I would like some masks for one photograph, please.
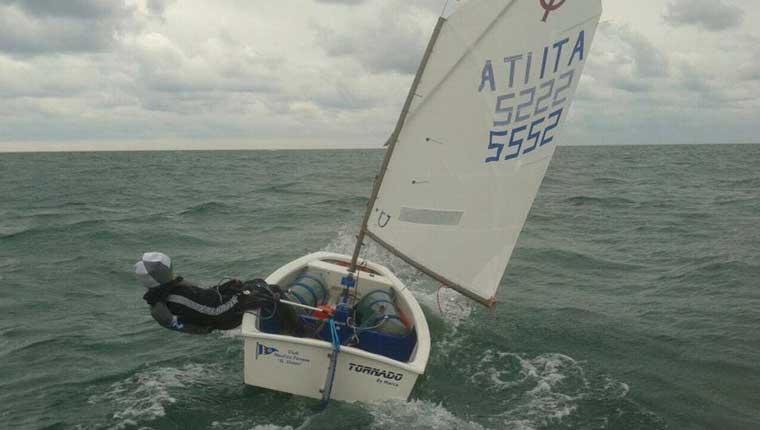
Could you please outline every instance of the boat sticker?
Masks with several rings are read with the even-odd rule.
[[[381,384],[394,386],[399,387],[398,381],[399,382],[404,378],[404,374],[368,366],[360,365],[362,364],[349,363],[349,371],[368,376],[376,377],[376,382]]]
[[[281,352],[276,348],[270,347],[258,342],[257,343],[255,358],[256,360],[263,359],[269,359],[276,360],[282,364],[292,366],[299,366],[312,362],[309,358],[303,356],[300,351],[288,349],[286,353]]]
[[[262,344],[257,342],[256,358],[258,359],[258,356],[263,355],[270,355],[278,352],[278,349],[266,346]]]

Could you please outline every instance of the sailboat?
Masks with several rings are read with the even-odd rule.
[[[362,246],[368,238],[439,283],[485,306],[495,306],[501,279],[553,155],[590,50],[602,11],[601,0],[471,0],[447,3],[435,27],[395,127],[387,143],[386,153],[362,219],[353,255],[319,252],[292,261],[272,273],[266,281],[288,289],[280,306],[294,306],[299,320],[298,328],[280,326],[266,309],[246,314],[243,321],[245,384],[318,399],[368,402],[391,399],[408,399],[418,377],[424,373],[432,348],[426,317],[414,296],[388,267],[360,258]]]

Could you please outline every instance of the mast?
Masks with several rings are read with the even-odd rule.
[[[420,81],[444,23],[447,21],[441,16],[438,20],[417,71],[413,82],[400,115],[393,132],[386,143],[387,148],[384,160],[379,173],[375,178],[372,191],[367,206],[360,228],[354,250],[349,271],[351,273],[355,272],[359,255],[367,232],[367,224],[371,215],[371,211],[378,196],[379,190],[386,172],[400,133],[402,129],[417,91]]]

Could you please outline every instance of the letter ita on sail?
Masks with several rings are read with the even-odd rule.
[[[501,279],[561,135],[601,14],[601,0],[471,0],[458,2],[439,20],[397,125],[391,137],[385,161],[371,198],[362,232],[425,273],[474,300],[492,306]]]

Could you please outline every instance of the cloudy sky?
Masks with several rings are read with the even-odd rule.
[[[322,147],[327,146],[380,147],[392,129],[443,0],[0,0],[0,150],[149,148]],[[760,108],[760,3],[746,0],[605,0],[602,22],[564,136],[564,144],[606,144],[758,142]]]

